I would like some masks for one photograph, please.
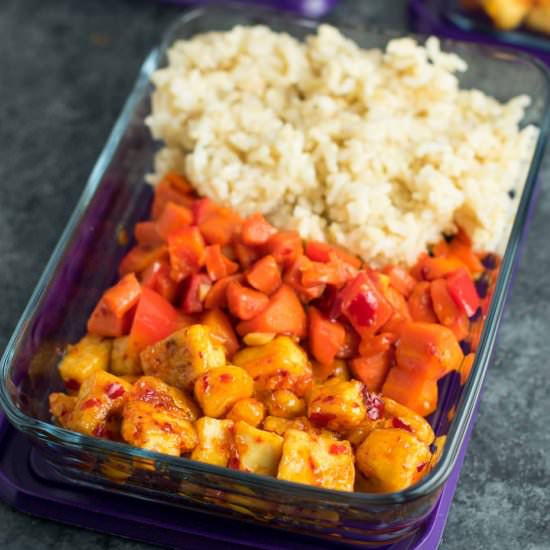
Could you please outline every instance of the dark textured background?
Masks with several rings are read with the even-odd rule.
[[[177,12],[173,7],[160,7],[146,0],[4,0],[0,1],[0,283],[2,303],[0,310],[0,348],[4,347],[63,228],[138,72],[139,64]],[[445,550],[498,548],[505,550],[550,548],[550,436],[547,419],[549,413],[550,301],[548,232],[550,228],[550,197],[544,188],[502,329],[496,356],[489,372],[479,416],[449,518],[442,546]],[[142,549],[143,545],[23,516],[0,504],[0,549]],[[406,25],[404,3],[400,0],[344,0],[329,19],[339,23],[362,20],[398,27]],[[550,176],[550,164],[546,161],[541,178]]]

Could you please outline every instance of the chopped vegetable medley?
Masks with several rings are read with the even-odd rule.
[[[498,256],[473,252],[469,238],[462,230],[449,242],[443,240],[408,269],[395,264],[376,271],[343,249],[313,241],[304,243],[295,231],[279,231],[257,213],[243,220],[236,212],[194,195],[187,181],[171,172],[156,187],[151,220],[135,224],[135,244],[119,265],[120,280],[103,294],[88,321],[88,332],[77,344],[69,345],[58,369],[68,392],[50,394],[50,412],[62,427],[98,437],[122,441],[144,449],[326,488],[346,491],[397,492],[420,480],[433,466],[442,448],[433,454],[434,432],[425,418],[437,409],[439,379],[456,370],[465,384],[472,367],[499,266]]]

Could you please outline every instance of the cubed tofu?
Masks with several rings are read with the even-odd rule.
[[[365,386],[357,380],[345,381],[334,380],[312,388],[311,394],[308,406],[308,417],[314,426],[344,433],[359,425],[365,417],[366,413],[363,390]]]
[[[236,421],[242,420],[252,426],[257,427],[263,420],[265,416],[265,405],[260,401],[252,397],[241,399],[235,403],[229,412],[226,418]]]
[[[311,432],[320,435],[334,439],[340,439],[340,436],[334,432],[327,430],[314,427],[307,417],[303,416],[291,419],[273,416],[267,416],[262,423],[262,429],[282,435],[289,429],[293,429],[301,431]]]
[[[281,456],[283,441],[282,437],[274,433],[255,428],[242,421],[238,421],[235,425],[235,446],[238,458],[238,468],[244,471],[273,476],[276,475],[279,462]]]
[[[139,354],[131,352],[128,347],[129,336],[122,336],[113,340],[112,345],[110,371],[117,376],[126,376],[139,375],[143,373],[141,366]]]
[[[194,381],[203,373],[211,368],[221,367],[226,364],[225,353],[223,346],[213,338],[209,327],[202,325],[191,325],[174,333],[167,338],[143,350],[140,357],[143,370],[145,374],[157,377],[169,384],[178,388],[186,390],[192,389]]]
[[[354,458],[351,446],[348,441],[337,441],[332,438],[310,432],[289,429],[285,432],[282,455],[278,470],[277,477],[281,479],[325,488],[346,491],[353,491],[355,476]]]
[[[233,448],[233,432],[234,422],[230,420],[223,420],[207,417],[203,417],[195,422],[195,427],[198,437],[199,442],[191,454],[192,459],[210,464],[227,467]]]
[[[69,429],[98,437],[115,438],[116,434],[112,434],[108,428],[109,416],[119,414],[127,398],[131,386],[122,379],[104,371],[100,370],[85,379],[81,385],[77,399],[73,409],[66,417],[65,426]]]
[[[385,424],[386,420],[382,418],[375,420],[370,419],[367,415],[361,423],[346,433],[345,438],[355,447],[359,446],[365,439],[369,433],[373,431],[374,429],[382,427]]]
[[[132,388],[123,409],[122,436],[125,441],[135,446],[153,451],[175,456],[192,451],[198,443],[198,436],[191,421],[196,419],[196,407],[187,396],[175,388],[170,387],[154,377],[142,377]]]
[[[372,431],[358,448],[356,452],[356,461],[358,469],[368,479],[367,488],[372,492],[384,493],[403,490],[414,483],[422,476],[426,466],[431,457],[428,446],[417,439],[415,435],[403,429],[391,428],[383,428]]]
[[[210,369],[196,379],[194,386],[194,392],[195,398],[201,407],[205,415],[215,418],[218,418],[225,415],[237,401],[252,396],[254,385],[253,380],[244,369],[230,365],[225,365],[227,366]]]
[[[77,390],[86,378],[99,371],[107,371],[109,366],[112,340],[89,334],[84,337],[76,344],[67,346],[66,352],[59,365],[59,372],[65,384],[68,389]]]
[[[385,427],[400,427],[410,431],[422,442],[429,445],[434,441],[435,436],[432,428],[428,422],[421,416],[407,407],[389,398],[383,398],[384,404],[384,415],[387,417],[384,423]]]
[[[254,380],[256,391],[284,389],[290,390],[300,397],[304,396],[311,386],[312,376],[312,369],[305,351],[292,339],[286,336],[278,336],[267,344],[259,346],[248,347],[236,353],[232,360],[234,364],[245,369]]]
[[[63,393],[52,393],[49,397],[49,408],[50,412],[59,425],[66,428],[70,419],[70,415],[74,409],[77,401],[77,397],[68,395]]]
[[[306,411],[306,407],[304,399],[300,398],[295,394],[289,390],[283,390],[278,390],[266,392],[262,397],[270,415],[285,418],[292,418],[305,415]]]

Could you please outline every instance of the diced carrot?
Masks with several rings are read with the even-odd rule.
[[[303,307],[295,293],[289,286],[283,284],[270,298],[267,308],[262,312],[251,320],[242,322],[237,325],[237,331],[241,336],[253,332],[273,333],[280,334],[293,335],[301,338],[305,336],[306,330],[306,316]]]
[[[464,359],[460,368],[460,381],[463,386],[468,379],[472,369],[474,363],[475,357],[475,353],[470,353],[464,357]]]
[[[463,339],[468,335],[469,329],[469,320],[465,313],[459,308],[449,292],[447,281],[444,279],[437,279],[431,282],[430,291],[434,310],[440,323],[452,330],[456,337],[459,341]]]
[[[388,351],[398,338],[394,333],[382,333],[377,335],[362,339],[359,345],[359,355],[364,356],[376,355],[376,354]]]
[[[127,333],[130,327],[131,318],[130,314],[132,310],[138,302],[142,289],[134,274],[132,273],[126,275],[115,285],[107,290],[100,299],[88,321],[87,326],[89,332],[91,333],[109,337],[117,337]]]
[[[182,295],[181,306],[184,313],[189,314],[202,312],[205,299],[209,292],[212,285],[212,282],[208,275],[204,273],[197,273],[189,276],[185,281]]]
[[[238,261],[240,265],[243,270],[247,270],[260,256],[258,251],[239,242],[235,242],[233,247]]]
[[[220,244],[216,244],[206,247],[205,256],[205,262],[206,268],[211,279],[215,281],[232,274],[238,271],[239,265],[227,258],[223,253]]]
[[[130,272],[138,273],[144,271],[148,266],[157,261],[163,260],[168,257],[168,248],[164,245],[153,247],[143,246],[135,246],[124,256],[119,265],[119,274],[122,276]]]
[[[336,258],[348,264],[357,269],[359,269],[361,265],[361,259],[351,254],[342,248],[317,241],[308,241],[306,244],[305,253],[312,261],[323,262],[329,262],[332,258]]]
[[[212,330],[212,336],[218,340],[224,347],[228,358],[230,359],[239,348],[238,340],[229,317],[220,309],[214,309],[206,311],[203,315],[201,322]]]
[[[463,354],[455,336],[449,328],[438,324],[413,322],[407,324],[401,332],[399,341],[397,345],[396,358],[397,364],[400,369],[413,371],[419,375],[433,380],[437,380],[449,372],[459,368],[463,358]]]
[[[357,357],[350,362],[350,366],[353,376],[365,384],[369,392],[380,392],[392,363],[393,349],[368,356],[361,356]]]
[[[346,336],[346,332],[343,325],[337,321],[332,321],[321,313],[315,307],[310,306],[307,313],[308,323],[309,349],[314,358],[320,363],[324,365],[328,365],[332,364],[337,354],[344,344]]]
[[[243,277],[240,273],[222,278],[215,282],[214,284],[210,289],[205,299],[204,304],[205,309],[223,308],[227,306],[227,299],[226,294],[228,285],[232,281],[241,281]]]
[[[312,261],[303,269],[302,273],[301,282],[303,286],[308,287],[325,284],[329,284],[339,288],[343,287],[346,283],[354,278],[357,274],[357,269],[350,264],[331,254],[331,259],[327,262],[320,262]]]
[[[170,233],[177,230],[190,225],[192,222],[193,217],[190,209],[172,202],[168,202],[165,206],[164,209],[157,222],[157,229],[158,233],[162,239],[166,240]]]
[[[239,229],[242,222],[241,218],[231,209],[223,207],[217,207],[217,209],[209,213],[198,225],[201,233],[208,244],[216,244],[225,245],[231,241],[234,235]]]
[[[302,282],[302,277],[304,270],[308,269],[313,263],[304,255],[299,255],[290,266],[288,266],[283,275],[283,281],[293,289],[303,303],[307,303],[321,296],[326,288],[326,284],[317,284],[310,286],[305,286]]]
[[[385,298],[393,308],[393,312],[389,320],[381,327],[381,331],[395,334],[399,334],[404,323],[412,321],[412,318],[410,314],[406,300],[402,294],[392,286],[388,286],[383,293]]]
[[[383,271],[385,274],[389,276],[391,286],[399,292],[406,298],[408,298],[412,292],[416,284],[416,280],[403,268],[396,265],[386,267]]]
[[[193,216],[193,224],[198,226],[208,218],[212,214],[216,211],[218,207],[211,199],[207,198],[201,198],[194,201],[191,207],[192,212]]]
[[[163,240],[158,233],[156,223],[152,221],[144,221],[136,223],[134,230],[134,234],[138,245],[150,247],[154,247],[162,244]]]
[[[413,320],[418,322],[433,323],[437,323],[438,320],[434,310],[430,290],[430,283],[423,281],[416,284],[408,300],[408,305],[409,311]]]
[[[268,295],[269,295],[278,289],[282,282],[279,268],[273,256],[268,255],[255,262],[246,275],[247,282],[254,288]]]
[[[394,367],[390,369],[386,379],[382,387],[382,395],[388,397],[409,408],[422,416],[426,416],[435,411],[437,407],[438,393],[437,382],[426,378],[412,371],[405,370]]]
[[[353,327],[346,321],[341,320],[345,330],[345,339],[343,344],[341,348],[335,356],[339,359],[348,359],[357,355],[359,346],[361,341],[360,337]]]
[[[251,289],[244,286],[237,281],[231,281],[227,287],[226,296],[227,294],[227,304],[230,312],[235,316],[244,321],[252,319],[265,310],[269,303],[269,297],[265,294],[256,290]]]
[[[297,258],[303,254],[303,247],[301,238],[297,231],[281,231],[271,236],[265,246],[265,253],[270,254],[274,257],[277,263],[286,267],[290,266]]]
[[[482,272],[484,268],[481,262],[472,249],[471,246],[465,244],[459,239],[455,238],[449,245],[449,253],[451,256],[456,258],[464,264],[472,275]]]
[[[449,245],[445,240],[441,240],[433,247],[432,252],[435,257],[445,257],[449,256]]]
[[[204,265],[205,259],[205,244],[200,232],[196,226],[188,226],[172,232],[168,236],[168,247],[170,259],[171,271],[171,275],[174,280],[180,281],[189,275],[196,272]]]
[[[172,188],[186,195],[191,195],[194,191],[192,185],[180,174],[174,171],[169,171],[163,176],[163,181],[168,182]]]
[[[180,189],[173,187],[169,180],[162,180],[156,185],[152,209],[152,219],[157,220],[161,215],[167,203],[170,202],[186,207],[190,207],[193,201],[191,196],[186,193],[183,193]]]
[[[422,265],[421,272],[423,279],[430,281],[445,277],[458,269],[464,267],[464,264],[456,258],[452,257],[427,257],[423,260]]]
[[[141,279],[143,286],[150,288],[159,294],[168,301],[172,303],[175,299],[179,288],[179,286],[170,276],[170,266],[168,262],[164,260],[152,263],[142,274]]]
[[[271,236],[277,232],[276,228],[271,225],[259,212],[248,217],[243,224],[241,231],[241,237],[242,243],[248,246],[256,246],[265,244]]]

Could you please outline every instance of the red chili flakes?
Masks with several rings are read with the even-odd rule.
[[[101,401],[99,399],[95,398],[90,398],[81,404],[80,408],[81,410],[85,410],[90,408],[99,406],[101,405]]]
[[[329,449],[329,453],[333,455],[337,455],[344,454],[347,450],[347,448],[345,444],[332,443]]]
[[[174,433],[174,431],[173,427],[170,423],[166,422],[164,422],[161,426],[162,431],[166,432],[167,433]]]
[[[397,417],[393,417],[395,418],[392,418],[392,426],[395,428],[399,428],[407,431],[412,433],[412,430],[410,426]]]
[[[322,400],[323,403],[330,403],[335,401],[337,397],[330,395],[325,397]]]
[[[206,393],[210,385],[209,382],[208,376],[205,376],[202,381],[203,388],[203,392],[205,392]]]
[[[417,472],[419,472],[419,473],[424,469],[427,464],[426,462],[423,463],[417,466]]]
[[[369,392],[365,387],[363,394],[365,403],[367,410],[367,415],[369,419],[374,421],[382,418],[384,414],[384,402],[379,394]]]
[[[122,385],[118,383],[111,383],[106,386],[105,391],[106,395],[112,400],[114,400],[124,395],[125,391]]]
[[[92,432],[94,436],[99,437],[103,437],[105,433],[105,430],[106,428],[104,424],[99,424],[94,428],[93,432]]]
[[[240,468],[240,462],[239,457],[235,456],[231,456],[226,467],[237,470]]]
[[[229,382],[233,381],[233,377],[231,374],[227,373],[223,373],[220,377],[220,382],[225,383],[229,383]]]

